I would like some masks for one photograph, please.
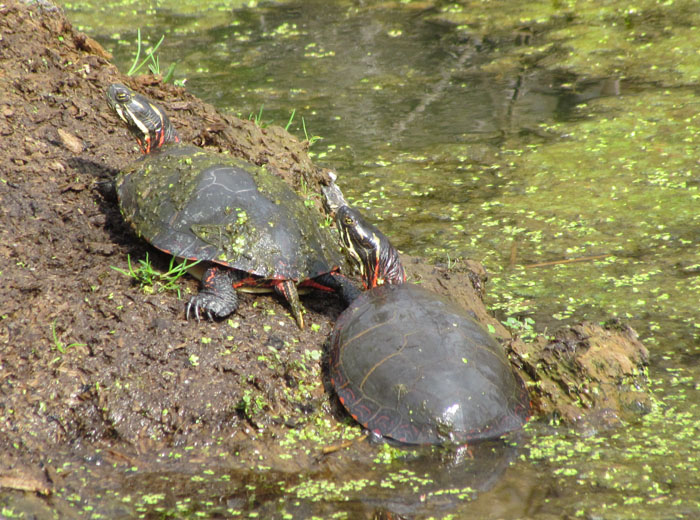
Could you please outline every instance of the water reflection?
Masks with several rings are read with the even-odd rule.
[[[328,456],[302,472],[228,470],[214,463],[204,474],[197,475],[176,471],[142,472],[126,478],[120,489],[125,496],[145,494],[159,498],[155,504],[139,503],[137,510],[148,517],[162,512],[206,510],[210,515],[256,515],[261,518],[278,518],[285,514],[292,518],[330,517],[335,514],[345,514],[352,518],[405,518],[438,515],[470,507],[478,496],[496,488],[519,451],[514,445],[500,441],[477,444],[457,451],[427,451],[387,465],[358,460],[351,462],[345,454]],[[511,499],[503,499],[504,492],[498,491],[501,511],[521,511],[523,497],[518,493],[511,494]],[[117,507],[122,515],[128,515],[133,504],[111,504],[101,512],[114,514]]]
[[[366,160],[376,156],[376,148],[401,140],[401,149],[421,148],[463,136],[489,138],[507,132],[534,129],[541,122],[566,115],[573,105],[599,96],[619,94],[619,83],[614,79],[579,81],[573,74],[534,68],[523,70],[519,67],[494,69],[483,66],[492,62],[494,56],[519,43],[518,35],[511,35],[487,45],[475,37],[466,37],[455,27],[435,23],[427,17],[432,10],[366,8],[350,13],[325,2],[304,2],[273,8],[235,11],[233,16],[239,24],[227,29],[213,28],[203,41],[223,42],[223,51],[212,54],[208,66],[213,72],[224,71],[241,84],[228,91],[221,91],[220,83],[195,77],[191,81],[192,88],[219,106],[233,107],[243,113],[254,112],[261,106],[280,122],[294,108],[311,113],[314,131],[338,146],[352,146],[355,155]],[[231,69],[231,57],[239,57],[240,63]],[[192,41],[186,46],[195,50],[202,45]]]
[[[178,62],[177,76],[188,78],[188,88],[219,107],[227,107],[245,117],[264,108],[263,120],[284,125],[293,109],[298,115],[290,130],[303,137],[302,115],[310,132],[325,138],[319,148],[332,146],[323,160],[355,176],[365,163],[390,150],[421,152],[434,146],[463,141],[492,141],[507,133],[536,132],[539,123],[568,117],[572,106],[598,97],[620,94],[619,81],[613,78],[581,79],[569,73],[506,61],[500,65],[497,60],[525,42],[520,32],[490,35],[488,40],[455,25],[436,23],[432,5],[413,6],[331,3],[315,0],[221,12],[219,22],[191,33],[197,18],[162,9],[157,11],[159,24],[177,33],[167,37],[161,49],[163,63]],[[134,50],[112,42],[117,62],[128,63]],[[100,39],[108,41],[114,37],[104,33]]]
[[[392,488],[383,486],[375,492],[358,500],[353,512],[377,515],[389,513],[403,517],[411,517],[440,514],[451,511],[459,510],[461,504],[475,500],[479,495],[488,491],[496,486],[517,454],[518,449],[501,441],[478,444],[454,453],[444,453],[439,459],[434,455],[425,455],[404,465],[399,474],[408,471],[429,481],[417,491],[408,478],[407,485],[398,485]]]

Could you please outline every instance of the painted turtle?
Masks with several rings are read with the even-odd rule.
[[[204,266],[191,273],[201,279],[201,289],[186,305],[186,318],[192,313],[199,319],[201,310],[209,319],[226,317],[238,307],[237,289],[258,291],[263,288],[272,289],[286,298],[299,327],[303,328],[302,309],[298,299],[297,286],[307,286],[336,291],[348,302],[359,292],[338,272],[345,261],[328,229],[322,226],[320,215],[305,206],[304,201],[280,179],[263,169],[238,159],[180,143],[175,130],[163,110],[145,97],[120,84],[112,84],[107,91],[108,103],[135,136],[144,154],[142,160],[119,174],[116,180],[116,189],[122,213],[138,234],[158,249],[181,259],[200,260]]]
[[[523,426],[530,416],[530,403],[524,383],[513,371],[500,344],[466,311],[443,297],[413,284],[406,284],[397,252],[382,233],[352,208],[343,205],[336,211],[336,221],[344,244],[354,259],[360,264],[365,285],[370,288],[358,297],[339,317],[330,340],[330,370],[332,382],[341,401],[355,419],[374,434],[409,444],[465,443],[498,437]]]

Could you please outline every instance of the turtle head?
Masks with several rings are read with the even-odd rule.
[[[107,99],[110,106],[124,123],[136,138],[143,153],[147,154],[168,142],[178,142],[179,140],[173,127],[164,111],[145,97],[136,93],[122,84],[111,84],[107,91]]]
[[[386,237],[377,227],[366,221],[362,215],[354,208],[345,205],[336,210],[336,221],[343,244],[347,248],[350,255],[359,265],[365,289],[384,284],[399,284],[405,282],[406,276],[397,251]]]

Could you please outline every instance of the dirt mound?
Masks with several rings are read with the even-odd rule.
[[[134,442],[146,438],[170,438],[235,428],[258,410],[265,424],[282,411],[295,411],[300,403],[280,400],[279,388],[292,386],[296,380],[318,370],[301,357],[306,348],[320,349],[339,308],[334,296],[305,299],[310,328],[299,332],[278,298],[248,296],[229,323],[185,322],[184,303],[175,293],[145,292],[110,267],[127,268],[127,254],[135,261],[149,255],[158,269],[167,266],[167,259],[136,238],[122,220],[111,191],[110,181],[122,166],[138,158],[136,143],[108,108],[103,94],[110,83],[123,82],[156,99],[169,113],[183,140],[226,152],[267,167],[297,187],[303,182],[313,190],[326,175],[307,158],[306,147],[279,127],[261,129],[253,123],[222,114],[185,91],[150,77],[126,78],[108,61],[107,54],[95,41],[73,30],[60,11],[39,5],[31,7],[13,1],[0,5],[0,64],[1,205],[0,230],[0,261],[5,289],[0,296],[1,404],[0,442],[7,448],[14,443],[40,452],[45,443],[66,443],[81,439],[120,438]],[[195,280],[184,280],[183,289],[196,292]],[[276,362],[261,361],[266,355]]]

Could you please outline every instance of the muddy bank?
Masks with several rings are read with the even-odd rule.
[[[239,310],[222,323],[185,321],[184,302],[198,288],[195,279],[181,280],[181,298],[175,291],[144,290],[111,267],[127,269],[127,259],[151,259],[157,269],[166,269],[169,260],[136,238],[121,218],[109,182],[122,166],[138,158],[137,145],[108,108],[103,94],[109,84],[120,81],[157,100],[169,114],[183,141],[232,154],[268,168],[298,189],[304,184],[314,194],[327,174],[309,161],[305,145],[278,127],[258,128],[254,123],[223,114],[185,91],[150,77],[126,78],[110,63],[108,54],[92,39],[74,31],[61,12],[39,4],[33,7],[11,0],[0,6],[0,172],[0,267],[4,289],[0,294],[0,482],[6,488],[51,492],[64,480],[55,472],[65,451],[113,450],[106,462],[130,464],[122,452],[145,453],[168,447],[210,445],[215,438],[245,444],[247,452],[265,451],[288,431],[304,426],[313,414],[326,416],[338,432],[348,418],[321,384],[324,343],[342,307],[336,297],[316,293],[303,298],[307,328],[300,332],[279,297],[244,295]],[[482,267],[471,262],[450,269],[431,266],[419,259],[405,258],[407,269],[412,278],[468,307],[510,345],[515,364],[531,384],[533,404],[540,413],[579,423],[590,410],[599,411],[614,424],[628,410],[646,407],[644,369],[647,353],[631,331],[584,324],[562,332],[554,342],[541,338],[529,345],[515,339],[486,311],[481,298],[486,282]],[[620,399],[620,391],[633,398]]]
[[[324,174],[309,161],[304,145],[278,127],[261,129],[253,123],[226,116],[177,87],[165,85],[152,78],[128,79],[119,73],[96,42],[75,32],[61,13],[10,2],[2,11],[2,101],[0,131],[2,135],[3,205],[1,254],[6,285],[0,302],[4,342],[3,363],[4,409],[23,410],[21,417],[7,417],[6,439],[36,450],[45,442],[63,443],[77,439],[174,437],[238,426],[240,415],[236,411],[245,388],[266,394],[271,409],[277,408],[275,388],[299,377],[282,367],[301,364],[300,350],[285,347],[294,344],[319,348],[338,309],[334,298],[313,297],[305,301],[313,329],[298,332],[278,299],[248,297],[230,323],[187,323],[183,318],[184,302],[174,293],[145,293],[110,267],[127,268],[126,258],[144,259],[147,253],[159,269],[167,266],[167,259],[145,246],[123,223],[108,183],[121,166],[139,158],[134,142],[106,106],[104,92],[109,83],[123,81],[158,100],[171,115],[182,139],[264,165],[299,187],[301,180],[313,188]],[[270,349],[280,357],[281,369],[267,372],[257,358]],[[184,292],[196,291],[196,281],[184,280]]]

